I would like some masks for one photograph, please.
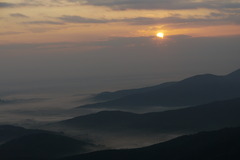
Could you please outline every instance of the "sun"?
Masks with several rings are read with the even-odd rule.
[[[155,35],[160,38],[164,38],[164,33],[160,32]]]

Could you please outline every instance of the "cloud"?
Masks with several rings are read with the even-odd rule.
[[[15,5],[16,4],[5,2],[0,2],[0,8],[5,8],[14,7]]]
[[[45,4],[39,1],[33,1],[35,0],[29,1],[27,0],[22,3],[14,3],[4,2],[0,2],[0,8],[7,8],[18,7],[22,7],[37,6],[44,6]]]
[[[130,25],[148,25],[163,24],[182,23],[197,22],[210,21],[214,21],[214,19],[209,18],[211,17],[203,18],[182,18],[178,16],[173,16],[161,18],[140,17],[133,18],[117,19],[109,19],[111,20],[103,19],[98,19],[86,18],[79,16],[72,16],[64,15],[64,16],[57,18],[59,19],[65,21],[63,22],[72,23],[103,23],[122,22],[127,23]]]
[[[209,26],[213,25],[230,24],[236,24],[236,25],[240,24],[240,15],[238,14],[234,14],[216,13],[211,13],[208,15],[200,18],[196,18],[193,16],[183,18],[179,16],[172,16],[161,18],[155,18],[143,17],[139,17],[127,19],[118,20],[124,22],[125,22],[131,25],[153,25],[162,24],[169,25],[167,24],[178,25],[191,25],[191,26],[195,25],[199,27],[200,26]]]
[[[0,31],[0,35],[11,35],[25,33],[23,32],[3,32],[1,33]]]
[[[44,24],[57,25],[62,25],[65,23],[54,21],[31,21],[27,22],[23,22],[23,24]]]
[[[169,24],[178,25],[183,24],[187,24],[192,25],[196,24],[200,26],[206,26],[220,24],[230,24],[234,23],[235,24],[239,24],[240,20],[240,16],[239,14],[224,12],[212,12],[208,15],[204,16],[201,17],[192,15],[188,17],[184,17],[184,18],[177,14],[171,15],[167,17],[160,18],[156,17],[157,18],[149,17],[137,17],[133,18],[113,19],[101,19],[87,18],[75,15],[64,15],[60,17],[56,18],[61,20],[66,23],[108,23],[119,22],[126,23],[130,25],[152,25],[165,24],[163,25]]]
[[[106,23],[111,21],[107,20],[99,19],[86,18],[79,16],[73,16],[65,15],[61,17],[59,17],[59,19],[65,21],[63,22],[76,23]]]
[[[239,25],[240,23],[240,15],[239,14],[236,14],[228,16],[226,20],[229,20],[227,21],[232,22]]]
[[[83,2],[87,5],[104,6],[110,7],[110,8],[118,10],[129,9],[170,9],[168,10],[174,9],[172,10],[179,9],[186,9],[207,8],[217,9],[224,8],[240,8],[240,3],[232,0],[204,0],[200,1],[192,0],[85,0],[87,1],[79,0],[69,0],[67,1],[74,2]]]
[[[164,24],[181,23],[196,22],[203,21],[210,21],[210,19],[198,18],[181,18],[177,16],[176,17],[174,16],[169,16],[171,17],[158,18],[154,18],[140,17],[128,19],[124,19],[121,21],[126,22],[132,25],[149,25],[160,24]]]
[[[200,18],[194,18],[194,16],[183,18],[177,16],[173,16],[161,18],[156,18],[140,17],[128,19],[123,19],[122,22],[125,22],[131,25],[155,25],[159,24],[170,25],[168,24],[175,25],[187,25],[192,26],[196,25],[197,27],[202,26],[220,25],[223,24],[240,24],[240,15],[236,14],[231,15],[219,14],[215,13],[211,13],[210,15]]]
[[[14,13],[10,14],[11,17],[22,18],[29,18],[29,17],[23,14],[19,13]]]
[[[176,14],[172,14],[168,17],[159,18],[147,17],[126,18],[120,19],[103,19],[89,18],[76,15],[63,15],[60,17],[56,17],[56,21],[44,20],[46,21],[31,21],[23,22],[23,24],[42,24],[59,25],[63,25],[69,23],[74,23],[83,24],[90,23],[94,24],[111,23],[126,23],[130,25],[167,25],[174,28],[183,26],[188,25],[193,27],[196,26],[209,26],[213,25],[230,24],[240,24],[239,15],[239,14],[230,13],[226,12],[227,13],[216,12],[212,12],[208,14],[210,15],[203,16],[199,18],[199,16],[194,16],[194,15],[187,17],[181,17],[181,15]],[[10,16],[17,17],[27,18],[27,16],[19,13],[14,13]]]

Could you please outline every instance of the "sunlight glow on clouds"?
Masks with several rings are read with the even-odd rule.
[[[135,36],[153,36],[159,29],[164,30],[170,35],[179,34],[188,34],[194,36],[212,36],[233,35],[240,34],[239,28],[240,20],[240,2],[237,0],[171,0],[167,1],[151,0],[62,0],[48,0],[44,1],[36,0],[14,0],[10,1],[4,1],[0,2],[1,16],[0,26],[1,32],[0,43],[11,43],[28,42],[39,43],[45,41],[49,42],[80,41],[89,41],[97,39],[99,40],[114,36],[132,37]],[[214,32],[212,28],[217,28]],[[225,32],[220,32],[221,28]],[[201,32],[204,28],[204,34]]]

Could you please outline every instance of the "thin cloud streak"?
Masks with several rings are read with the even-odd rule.
[[[14,13],[10,14],[11,17],[20,18],[29,18],[29,17],[23,14],[19,13]]]
[[[25,33],[23,32],[0,32],[0,35],[11,35]]]
[[[0,8],[12,8],[15,7],[13,8],[20,7],[25,7],[36,6],[34,7],[39,6],[46,6],[42,3],[40,3],[36,1],[27,1],[29,2],[19,3],[14,3],[4,2],[0,2]]]
[[[240,20],[240,15],[235,14],[233,15],[229,15],[217,13],[211,13],[210,15],[200,18],[194,18],[193,16],[184,18],[182,18],[178,15],[161,18],[140,17],[133,18],[117,19],[99,19],[87,18],[79,16],[74,15],[76,16],[65,15],[57,18],[61,20],[65,23],[110,23],[121,22],[126,23],[130,25],[149,25],[168,24],[178,24],[185,23],[192,24],[197,23],[200,27],[202,22],[203,27],[204,26],[208,25],[221,24],[230,24],[234,23],[235,24],[239,24]]]
[[[96,19],[89,18],[85,18],[80,16],[74,16],[64,15],[61,17],[59,17],[59,19],[65,21],[63,22],[76,23],[106,23],[111,22],[110,20]]]
[[[44,24],[57,25],[63,25],[65,24],[61,22],[51,21],[31,21],[27,22],[23,22],[23,24],[38,24],[36,25],[40,24]]]

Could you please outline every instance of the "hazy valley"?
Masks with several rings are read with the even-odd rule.
[[[45,107],[47,115],[35,110],[37,116],[41,120],[45,117],[60,117],[53,120],[49,119],[44,121],[34,121],[18,123],[10,122],[5,124],[13,124],[28,127],[28,129],[9,125],[4,125],[0,126],[0,157],[3,159],[26,159],[53,160],[62,158],[67,160],[88,159],[137,159],[160,158],[173,160],[188,159],[204,159],[208,156],[215,160],[220,158],[239,156],[237,150],[240,145],[238,134],[240,123],[240,91],[239,86],[240,74],[239,69],[225,76],[205,75],[194,76],[177,82],[171,82],[149,87],[136,89],[122,90],[114,92],[107,92],[86,96],[80,101],[82,95],[74,94],[60,103],[72,101],[72,106],[65,108],[63,104],[62,110]],[[14,104],[26,106],[45,102],[50,100],[46,98],[25,98],[25,100],[19,100],[17,99],[10,101],[3,100],[1,106],[6,107]],[[28,114],[34,116],[33,112],[26,113],[20,110],[14,114]],[[80,103],[84,104],[79,107],[76,105]],[[178,153],[178,157],[171,156]],[[232,147],[227,149],[228,144]],[[94,102],[96,104],[86,104]],[[137,108],[146,108],[141,110]]]

